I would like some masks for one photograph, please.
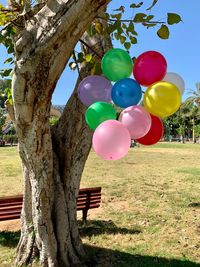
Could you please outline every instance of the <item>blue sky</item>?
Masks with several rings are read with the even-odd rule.
[[[200,4],[199,0],[190,0],[185,1],[179,0],[167,0],[169,1],[159,0],[157,5],[153,9],[151,13],[156,15],[156,20],[161,20],[166,17],[166,12],[177,13],[182,16],[183,23],[170,26],[170,38],[167,40],[162,40],[157,37],[156,32],[157,28],[148,30],[145,28],[138,25],[136,28],[139,34],[138,39],[138,44],[131,47],[131,56],[137,56],[143,52],[150,50],[155,50],[161,52],[167,60],[168,66],[168,71],[177,73],[182,76],[185,81],[186,89],[195,89],[195,83],[200,81],[200,67],[198,66],[200,61],[200,33],[199,35],[200,23],[199,16]],[[75,82],[77,78],[77,73],[66,68],[59,81],[52,100],[53,104],[65,104],[71,93],[74,87]],[[114,9],[124,4],[129,11],[126,16],[129,19],[132,14],[132,9],[130,12],[129,5],[135,0],[113,0],[109,6],[109,10]],[[0,45],[0,68],[3,68],[3,63],[7,56],[5,49]],[[146,0],[144,7],[147,7],[151,4],[152,0]],[[114,42],[114,47],[121,47],[120,43]],[[0,3],[5,4],[5,0],[0,0]],[[185,99],[188,95],[184,94],[183,98]],[[135,1],[136,3],[141,1]]]

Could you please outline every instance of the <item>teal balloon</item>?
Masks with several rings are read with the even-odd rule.
[[[88,107],[88,108],[85,115],[86,122],[90,128],[94,130],[103,122],[107,120],[114,120],[118,117],[114,108],[111,104],[104,102],[97,102]]]
[[[128,78],[131,76],[133,69],[133,62],[129,54],[124,50],[117,48],[116,48],[108,51],[104,56],[102,60],[102,71],[104,75],[108,79],[112,81],[117,81],[121,79]]]

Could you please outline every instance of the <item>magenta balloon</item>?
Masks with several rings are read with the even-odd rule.
[[[117,160],[123,157],[127,154],[131,144],[131,138],[129,133],[127,129],[121,122],[114,120],[107,120],[99,125],[96,129],[93,135],[93,147],[96,153],[102,158],[106,160]]]
[[[129,132],[132,139],[137,139],[142,137],[146,135],[150,129],[151,125],[151,118],[150,114],[146,109],[141,106],[138,106],[134,105],[136,106],[131,106],[127,108],[122,111],[119,117],[119,121],[125,126],[126,126]]]
[[[167,64],[166,60],[163,55],[156,51],[149,51],[142,53],[136,60],[134,64],[133,73],[136,81],[140,84],[144,86],[148,86],[158,81],[161,81],[164,77],[166,73],[167,69]]]
[[[106,102],[111,102],[111,95],[112,85],[110,81],[105,78],[106,77],[96,75],[92,75],[87,77],[80,82],[78,89],[78,96],[81,101],[84,105],[89,106],[94,103],[97,102],[101,101]]]

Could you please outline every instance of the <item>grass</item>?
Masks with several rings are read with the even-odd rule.
[[[200,214],[199,195],[200,187],[199,179],[200,175],[199,160],[200,145],[173,143],[160,143],[152,147],[132,148],[126,158],[116,162],[105,162],[98,158],[95,153],[91,151],[84,172],[81,187],[102,186],[102,207],[89,212],[88,222],[87,226],[80,225],[80,231],[87,251],[93,260],[88,260],[88,266],[103,267],[109,266],[118,267],[191,267],[200,266]],[[21,173],[16,148],[0,148],[0,162],[4,169],[0,173],[0,196],[21,193]],[[0,235],[0,266],[11,266],[18,233],[13,236],[5,236],[10,234],[3,231]],[[8,165],[9,171],[4,167]]]

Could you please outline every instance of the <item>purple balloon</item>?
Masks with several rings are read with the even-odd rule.
[[[105,78],[101,76],[95,75],[91,75],[93,76],[89,76],[82,80],[78,88],[78,96],[80,100],[84,105],[89,106],[94,103],[97,102],[101,101],[106,102],[111,102],[111,95],[112,85],[110,81]]]

